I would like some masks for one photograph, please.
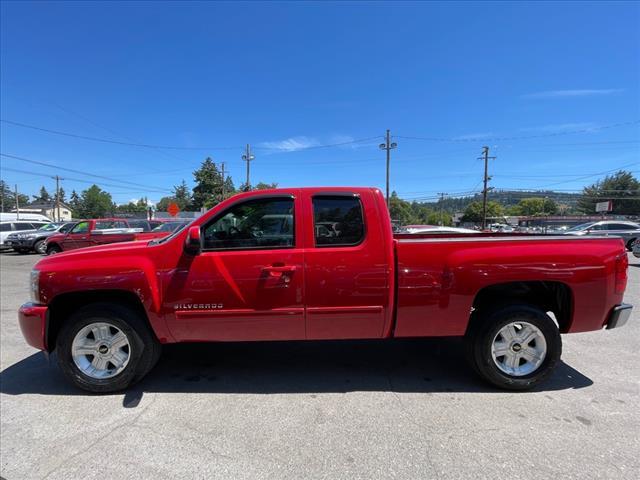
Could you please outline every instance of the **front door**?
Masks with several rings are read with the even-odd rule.
[[[202,227],[203,250],[199,255],[183,260],[189,264],[176,270],[165,291],[166,306],[175,312],[168,321],[172,335],[179,341],[243,341],[305,338],[304,309],[304,254],[298,244],[301,240],[301,226],[294,216],[300,202],[293,194],[254,198],[239,202],[217,215]]]
[[[64,251],[91,246],[89,227],[90,226],[88,221],[82,221],[75,225],[62,241],[62,247]]]

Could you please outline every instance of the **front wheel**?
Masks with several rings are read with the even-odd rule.
[[[59,366],[68,379],[79,388],[92,392],[103,393],[123,390],[139,380],[150,371],[159,358],[160,344],[138,314],[131,310],[120,306],[104,303],[99,303],[82,307],[65,322],[57,338],[56,347]]]
[[[62,252],[62,251],[61,247],[55,244],[47,246],[46,251],[46,255],[53,255]]]
[[[501,388],[512,390],[529,390],[547,378],[560,359],[562,346],[559,330],[551,318],[542,310],[534,306],[521,304],[504,307],[479,319],[475,326],[467,336],[469,357],[473,367],[485,380]]]
[[[46,252],[46,247],[45,240],[38,240],[34,245],[34,250],[38,253],[42,255],[44,255]]]

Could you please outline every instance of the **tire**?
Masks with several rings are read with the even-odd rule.
[[[160,357],[161,345],[140,315],[128,308],[108,303],[94,303],[81,308],[65,321],[57,337],[56,346],[58,363],[65,376],[78,388],[95,393],[109,393],[123,390],[139,381],[151,370]],[[116,339],[120,347],[110,344],[111,339]],[[92,332],[102,332],[99,336]],[[95,344],[96,348],[86,345]],[[82,354],[86,351],[92,353]]]
[[[53,255],[59,253],[63,252],[62,251],[61,247],[56,244],[52,244],[47,247],[46,253],[47,257],[49,255]]]
[[[634,239],[629,240],[626,245],[626,247],[628,251],[632,251],[633,250],[634,242],[636,242],[637,239],[634,238]]]
[[[554,369],[561,357],[562,343],[558,328],[552,319],[542,310],[534,306],[525,304],[519,304],[503,307],[480,317],[466,337],[467,347],[467,355],[473,369],[485,380],[494,385],[503,389],[518,391],[529,390],[544,381]],[[519,326],[527,329],[518,329]],[[506,355],[500,355],[503,351]]]
[[[46,249],[45,240],[39,240],[35,242],[34,247],[33,247],[35,252],[42,255],[46,254]]]

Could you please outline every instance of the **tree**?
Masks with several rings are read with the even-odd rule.
[[[108,192],[104,191],[94,184],[89,188],[83,191],[80,196],[77,208],[78,209],[73,212],[80,217],[89,218],[98,218],[106,216],[116,209],[111,196]]]
[[[461,219],[464,222],[482,223],[483,217],[483,207],[482,202],[472,202],[467,207]],[[503,208],[498,202],[492,201],[487,201],[487,218],[499,217],[503,216]]]
[[[0,180],[1,203],[0,203],[2,212],[9,212],[16,208],[15,196],[15,192],[10,187],[4,180]],[[22,194],[18,193],[18,201],[20,206],[23,206],[29,202],[29,196]]]
[[[438,225],[442,224],[444,226],[450,226],[454,223],[452,217],[448,212],[433,211],[428,215],[427,220],[427,224],[432,225]]]
[[[56,196],[54,193],[54,201],[57,201],[58,197],[59,197],[60,202],[65,203],[66,201],[65,196],[65,192],[63,188],[61,187],[60,187]]]
[[[72,189],[72,192],[70,196],[69,206],[71,207],[73,217],[74,216],[79,215],[80,203],[81,202],[80,197],[76,191]]]
[[[413,213],[411,209],[411,205],[407,201],[400,199],[395,191],[393,191],[390,197],[389,202],[389,210],[392,221],[398,221],[402,225],[411,224],[413,219]]]
[[[143,213],[147,212],[148,206],[146,198],[141,198],[136,202],[131,201],[126,204],[118,205],[115,210],[120,213]]]
[[[50,195],[44,186],[42,186],[40,190],[38,195],[33,195],[33,198],[34,202],[41,202],[46,203],[51,201],[52,199]]]
[[[519,201],[518,205],[510,210],[517,215],[532,216],[547,215],[554,215],[558,210],[558,205],[553,200],[546,198],[532,197],[534,198],[526,198]]]
[[[201,167],[193,173],[196,185],[193,189],[193,208],[200,209],[203,207],[210,208],[221,201],[223,199],[222,176],[221,172],[217,166],[209,156],[202,163]],[[227,198],[235,193],[235,188],[231,176],[226,176],[224,183],[224,197]]]
[[[582,197],[578,201],[578,210],[583,213],[588,214],[595,214],[595,203],[612,200],[614,214],[640,214],[640,183],[631,172],[621,170],[614,174],[610,175],[583,189]]]
[[[278,188],[278,183],[272,182],[274,183],[269,183],[259,182],[256,186],[255,184],[254,190],[261,190],[274,189]]]

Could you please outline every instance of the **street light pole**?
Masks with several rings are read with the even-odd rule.
[[[386,202],[389,209],[390,205],[390,192],[389,194],[390,186],[390,150],[397,148],[397,143],[391,141],[391,136],[390,131],[388,128],[386,131],[385,143],[380,144],[379,148],[386,151]]]
[[[251,153],[251,149],[249,144],[247,144],[246,147],[245,154],[242,155],[242,161],[243,159],[246,163],[246,187],[247,191],[251,191],[250,180],[250,162],[255,159],[255,156]]]

